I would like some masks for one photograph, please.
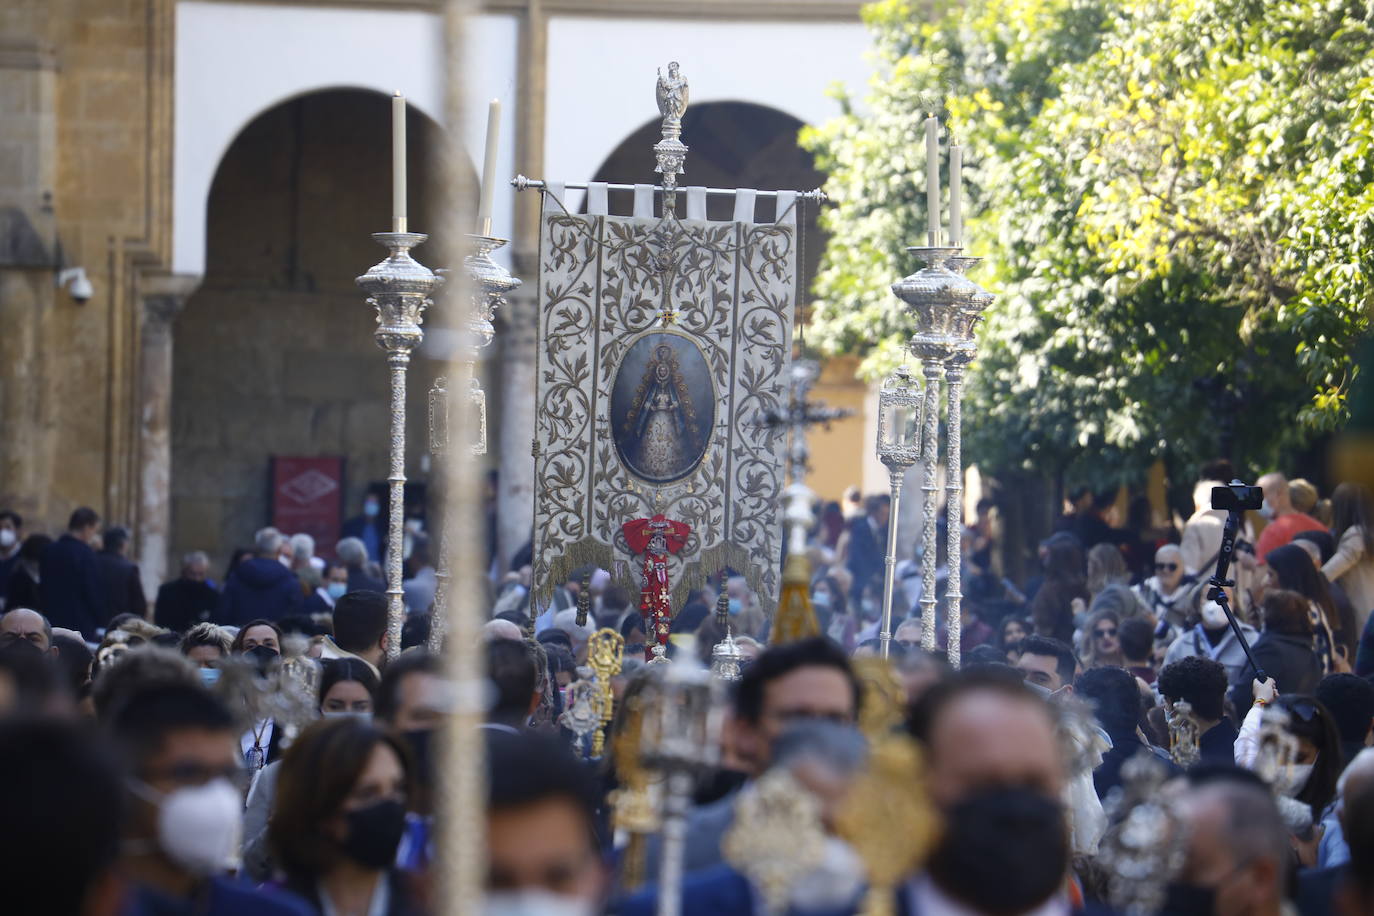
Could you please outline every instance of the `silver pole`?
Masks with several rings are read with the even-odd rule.
[[[390,372],[390,458],[389,467],[390,513],[387,542],[388,658],[399,655],[404,614],[403,592],[401,581],[403,544],[406,429],[406,373],[411,353],[423,340],[422,320],[424,311],[432,303],[429,296],[439,280],[434,273],[413,259],[409,250],[427,240],[427,235],[407,232],[373,233],[373,239],[391,251],[388,257],[355,281],[369,294],[368,302],[378,311],[375,338],[387,355]]]
[[[923,410],[923,435],[922,458],[924,462],[922,487],[923,505],[923,518],[922,595],[920,601],[922,609],[922,646],[928,651],[936,650],[937,604],[936,593],[937,551],[936,507],[937,484],[939,399],[941,367],[937,361],[926,359],[923,366],[925,403]]]
[[[894,597],[896,556],[900,497],[903,481],[903,472],[896,469],[889,469],[890,477],[890,507],[886,553],[881,629],[879,635],[881,656],[885,659],[889,657],[892,634],[892,609]]]
[[[680,916],[682,901],[687,809],[693,781],[691,772],[678,767],[668,774],[662,830],[662,847],[657,904],[657,916]]]
[[[963,367],[957,356],[946,365],[945,376],[948,388],[947,397],[947,476],[946,487],[947,509],[947,558],[948,572],[946,598],[947,606],[947,654],[951,665],[956,668],[960,667],[961,647],[961,573],[962,527],[961,410]]]

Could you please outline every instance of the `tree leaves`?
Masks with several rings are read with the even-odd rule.
[[[1367,333],[1374,286],[1374,35],[1366,5],[1348,0],[970,0],[927,22],[925,4],[883,0],[866,7],[877,68],[863,116],[848,114],[802,137],[831,177],[826,189],[836,204],[824,217],[833,239],[818,275],[812,340],[831,351],[861,352],[870,377],[888,370],[911,332],[887,286],[914,267],[901,248],[924,241],[923,152],[917,126],[926,111],[940,111],[965,148],[966,233],[972,253],[988,256],[977,280],[1000,295],[979,335],[981,354],[970,373],[965,424],[969,458],[995,469],[1020,467],[1106,480],[1131,475],[1163,453],[1185,467],[1226,451],[1244,465],[1265,466],[1344,420],[1353,342]]]

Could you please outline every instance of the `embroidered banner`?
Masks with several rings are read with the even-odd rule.
[[[590,216],[566,212],[559,187],[545,192],[540,243],[538,384],[535,440],[534,599],[542,609],[573,570],[590,562],[607,569],[628,595],[640,593],[640,565],[621,528],[628,521],[661,515],[691,527],[686,543],[668,558],[674,612],[681,609],[687,590],[701,586],[707,576],[727,566],[746,576],[767,614],[777,605],[781,548],[780,501],[784,436],[762,424],[761,414],[784,403],[790,357],[796,258],[795,194],[780,194],[775,223],[753,223],[753,192],[738,192],[734,222],[604,215],[605,197],[594,185],[589,194]],[[703,214],[701,189],[688,188],[688,213]]]

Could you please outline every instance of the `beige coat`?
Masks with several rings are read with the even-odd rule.
[[[1357,632],[1362,633],[1366,622],[1374,608],[1374,558],[1365,550],[1362,526],[1350,526],[1341,537],[1335,553],[1324,565],[1322,570],[1329,580],[1338,583],[1346,593],[1354,607],[1357,619]]]

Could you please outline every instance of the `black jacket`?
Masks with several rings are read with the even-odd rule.
[[[220,600],[219,594],[209,583],[180,578],[164,584],[159,588],[154,608],[154,622],[160,626],[183,633],[196,624],[210,620],[217,608]]]
[[[1199,737],[1199,763],[1231,766],[1235,766],[1234,743],[1238,735],[1238,731],[1229,718],[1223,718],[1220,722]]]
[[[63,627],[80,631],[87,640],[96,641],[98,630],[104,628],[110,618],[104,582],[95,551],[84,542],[67,533],[45,549],[40,561],[40,592],[43,611],[53,626]]]
[[[258,618],[275,621],[296,612],[304,598],[297,576],[274,558],[253,557],[240,563],[229,576],[222,595],[216,622],[226,625],[239,626]]]
[[[853,575],[851,595],[856,601],[862,596],[863,590],[875,576],[882,574],[885,567],[886,529],[874,529],[867,516],[860,516],[850,522],[847,567]]]
[[[110,619],[125,613],[132,613],[142,617],[146,617],[147,607],[146,597],[143,590],[138,566],[117,553],[103,550],[96,555],[105,588],[108,614]]]
[[[1266,630],[1251,648],[1255,660],[1268,677],[1273,678],[1280,695],[1311,694],[1322,676],[1322,670],[1310,638],[1277,634]],[[1238,714],[1243,715],[1252,706],[1253,698],[1250,680],[1246,679],[1235,686],[1231,696]]]

